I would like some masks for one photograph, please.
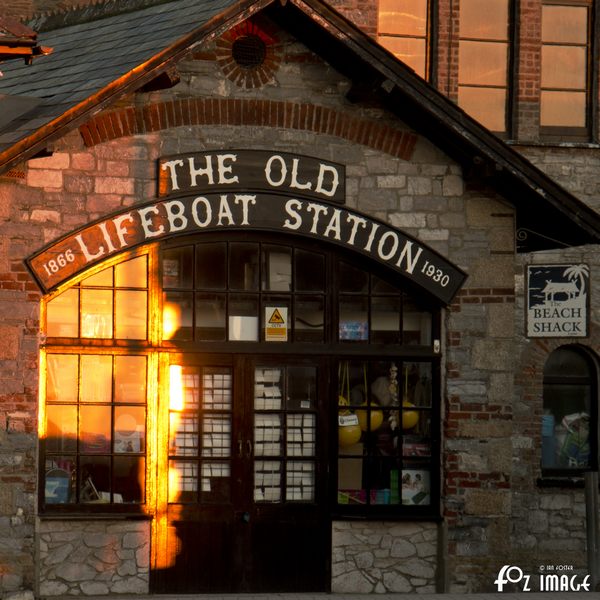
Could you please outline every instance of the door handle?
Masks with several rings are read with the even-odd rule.
[[[243,442],[241,438],[238,438],[238,457],[241,458],[243,454]]]
[[[253,445],[251,440],[247,440],[246,443],[246,455],[248,458],[252,456],[253,449]]]

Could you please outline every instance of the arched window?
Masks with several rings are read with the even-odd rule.
[[[568,474],[597,468],[597,395],[596,368],[590,356],[582,349],[575,346],[564,346],[554,351],[549,357],[544,368],[543,406],[542,427],[542,468],[545,474]]]

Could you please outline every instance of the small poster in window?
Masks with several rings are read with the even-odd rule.
[[[361,321],[346,321],[344,322],[340,322],[339,329],[339,340],[364,341],[368,340],[368,323]]]
[[[265,309],[265,341],[270,342],[286,342],[288,339],[288,309],[284,306],[267,306]]]
[[[422,470],[404,469],[402,473],[401,487],[402,491],[402,505],[429,505],[431,501],[430,498],[430,471]]]
[[[544,337],[548,338],[565,337],[586,337],[588,333],[588,306],[590,281],[588,264],[564,264],[560,265],[528,265],[527,292],[527,337]]]

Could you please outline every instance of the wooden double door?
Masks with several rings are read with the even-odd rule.
[[[330,578],[331,532],[327,498],[326,402],[328,383],[328,362],[322,358],[288,357],[178,355],[171,358],[168,367],[168,408],[161,411],[164,420],[168,419],[168,440],[161,459],[169,482],[158,482],[158,489],[165,489],[162,503],[155,518],[157,557],[152,574],[152,587],[154,592],[291,592],[328,591]]]

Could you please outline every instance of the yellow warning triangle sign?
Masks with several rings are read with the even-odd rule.
[[[279,311],[279,309],[275,308],[268,322],[271,324],[284,324],[285,322]]]

